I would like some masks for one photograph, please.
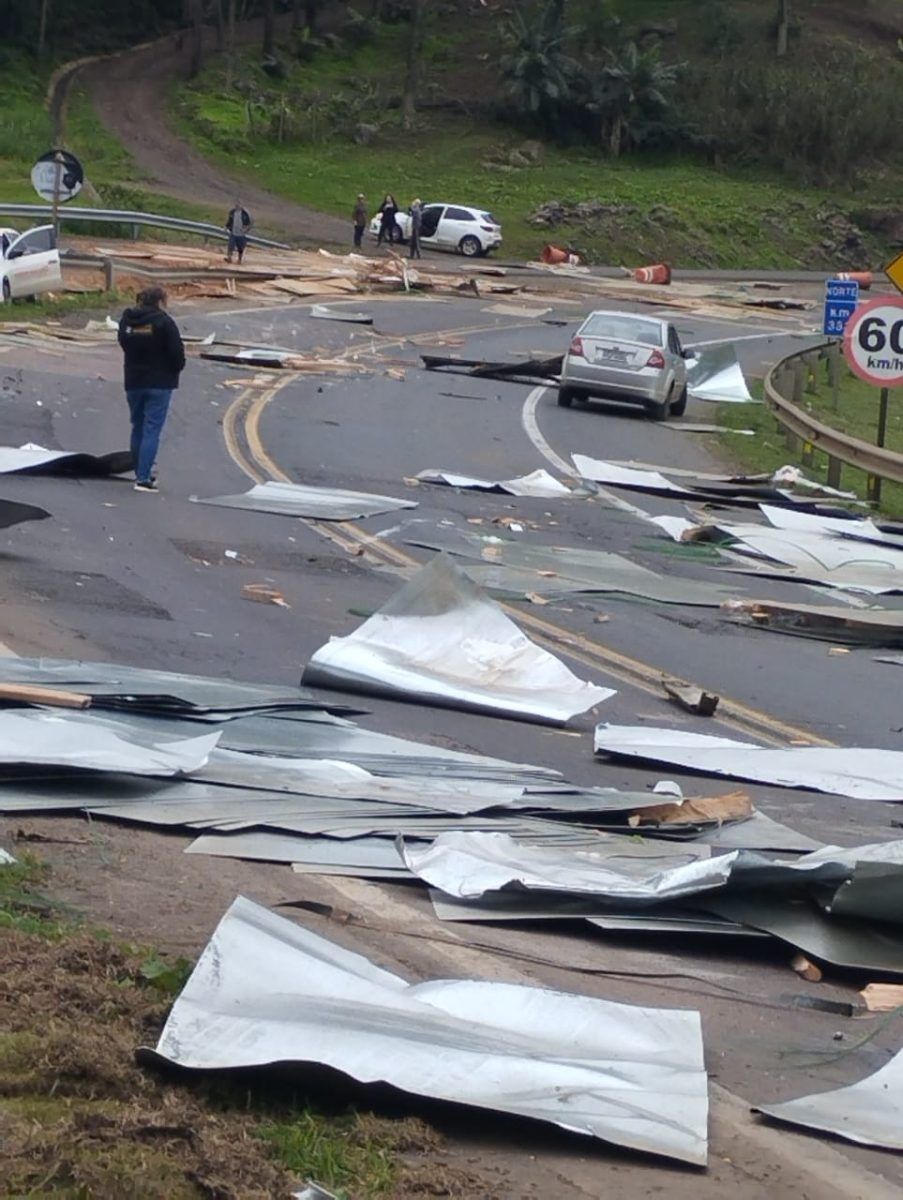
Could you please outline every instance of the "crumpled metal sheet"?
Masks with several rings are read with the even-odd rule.
[[[130,451],[114,452],[100,456],[87,453],[51,450],[33,443],[27,443],[20,447],[0,446],[0,474],[38,474],[67,475],[79,477],[106,477],[131,471],[133,467]]]
[[[349,868],[366,871],[375,870],[382,877],[387,872],[393,876],[407,876],[409,872],[393,840],[368,837],[346,840],[323,837],[303,837],[266,830],[237,833],[212,833],[199,836],[186,849],[184,853],[274,862],[297,863],[325,874],[342,874]]]
[[[193,738],[162,742],[142,741],[136,733],[129,736],[114,732],[101,722],[93,722],[83,712],[75,719],[54,712],[33,710],[0,710],[0,763],[44,768],[50,766],[139,775],[172,776],[196,771],[206,762],[220,735],[216,732]]]
[[[574,453],[571,457],[578,474],[583,478],[601,484],[645,491],[660,494],[677,496],[683,499],[695,498],[695,493],[654,470],[635,468],[592,458],[582,454]]]
[[[507,923],[533,921],[584,921],[604,931],[620,930],[657,933],[692,933],[764,938],[766,934],[706,912],[665,904],[634,911],[613,911],[591,898],[511,892],[493,893],[476,900],[463,900],[447,896],[432,888],[430,896],[436,918],[446,922],[485,923]]]
[[[757,1106],[756,1111],[781,1122],[839,1136],[847,1141],[892,1150],[903,1150],[903,1052],[899,1052],[878,1071],[853,1085],[780,1103]]]
[[[442,835],[427,847],[405,845],[404,860],[415,875],[453,898],[470,899],[511,887],[645,903],[672,900],[720,887],[729,879],[736,855],[713,858],[709,847],[663,842],[648,842],[630,837],[600,834],[595,849],[576,849],[529,845],[502,833],[456,832]]]
[[[829,915],[811,898],[797,898],[791,895],[770,895],[761,890],[709,893],[696,899],[694,904],[721,917],[759,930],[781,940],[813,959],[870,975],[878,973],[903,977],[903,931],[870,917],[866,920],[839,919]]]
[[[93,708],[120,709],[126,712],[168,715],[192,719],[225,720],[238,715],[277,711],[314,713],[322,710],[324,702],[305,689],[284,685],[268,685],[170,672],[106,662],[90,662],[11,656],[0,658],[0,682],[31,684],[81,692],[96,698]],[[332,713],[359,713],[362,709],[331,703],[328,707]]]
[[[753,401],[737,356],[736,347],[733,342],[724,342],[693,350],[694,358],[687,363],[687,381],[689,395],[694,399],[719,403],[745,403]]]
[[[269,513],[290,517],[340,521],[362,518],[417,507],[417,503],[409,500],[332,488],[272,481],[254,485],[247,493],[206,498],[191,497],[192,502]]]
[[[509,494],[519,497],[566,498],[572,495],[572,491],[542,468],[526,475],[507,480],[485,480],[436,469],[428,469],[419,472],[416,477],[424,482],[445,485],[450,487]]]
[[[688,731],[642,726],[620,726],[601,724],[595,728],[595,753],[681,767],[694,772],[793,788],[800,788],[864,800],[903,801],[903,752],[878,748],[838,747],[771,747]]]
[[[303,672],[302,684],[359,691],[558,724],[614,695],[614,691],[578,679],[563,662],[530,641],[493,601],[484,595],[446,556],[439,556],[418,572],[389,602],[350,636],[334,638],[314,654]]]
[[[374,320],[372,314],[351,311],[347,309],[319,304],[312,304],[311,309],[311,316],[315,318],[358,324],[372,325]]]
[[[0,846],[0,866],[15,864],[17,860],[7,851]]]
[[[699,1014],[691,1011],[643,1008],[521,985],[463,980],[413,984],[241,897],[226,912],[174,1006],[154,1052],[141,1051],[142,1060],[161,1060],[191,1069],[232,1069],[273,1064],[312,1063],[328,1066],[364,1083],[384,1082],[410,1094],[531,1118],[620,1145],[704,1166],[707,1152],[707,1089]]]
[[[408,544],[446,551],[469,562],[464,571],[480,586],[494,591],[515,595],[530,591],[543,595],[559,595],[577,592],[593,592],[630,595],[665,603],[716,608],[737,592],[707,582],[660,575],[618,554],[579,547],[567,547],[510,541],[497,537],[487,538],[469,531],[457,537],[445,537],[437,530],[427,538],[408,538]],[[468,565],[472,559],[479,565]]]
[[[45,509],[34,505],[6,499],[0,499],[0,529],[6,529],[18,524],[50,518],[51,514]]]

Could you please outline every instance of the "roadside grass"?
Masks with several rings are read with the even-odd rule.
[[[783,430],[762,404],[739,405],[719,405],[716,423],[728,429],[746,428],[754,430],[755,437],[743,437],[724,433],[718,438],[726,458],[737,467],[753,473],[771,472],[788,463],[800,465],[800,449],[790,450]],[[823,365],[818,368],[818,394],[805,394],[803,408],[825,424],[869,442],[876,442],[878,411],[878,389],[865,383],[852,374],[844,364],[841,368],[836,410]],[[891,391],[886,441],[887,448],[903,452],[903,407]],[[896,519],[903,518],[903,485],[883,482],[880,513]],[[842,469],[841,488],[853,492],[862,499],[867,499],[867,473],[845,465]],[[812,464],[803,468],[808,477],[827,482],[827,455],[816,450]],[[751,385],[752,394],[761,399],[763,386],[761,382]]]
[[[402,131],[395,97],[403,69],[404,39],[397,28],[382,26],[371,45],[318,49],[308,61],[296,62],[289,46],[282,47],[286,78],[276,82],[262,72],[256,50],[245,49],[237,58],[234,87],[227,89],[224,62],[215,58],[195,83],[172,92],[172,109],[181,134],[223,167],[290,199],[329,214],[348,215],[359,190],[366,194],[373,211],[388,190],[406,207],[414,196],[491,208],[504,227],[503,257],[536,258],[545,242],[571,243],[588,261],[630,265],[665,260],[677,265],[729,268],[774,268],[830,266],[830,253],[821,249],[827,217],[854,204],[850,194],[795,187],[782,178],[751,170],[722,171],[694,159],[663,156],[614,160],[585,147],[540,146],[539,161],[527,166],[517,152],[526,138],[510,127],[468,112],[466,95],[458,111],[422,109],[414,134]],[[459,35],[434,39],[432,56],[424,71],[426,98],[448,94],[453,81],[460,88]],[[600,216],[552,228],[532,225],[527,218],[550,199],[567,204],[601,200],[608,208]],[[370,122],[379,127],[372,144],[358,145],[352,134],[359,122]],[[868,247],[878,260],[885,251],[876,240]]]
[[[379,1117],[356,1110],[338,1097],[330,1109],[312,1102],[295,1083],[263,1071],[247,1075],[173,1076],[139,1068],[133,1055],[138,1046],[154,1045],[170,1005],[193,967],[187,959],[120,942],[48,895],[53,874],[37,856],[14,846],[18,862],[0,866],[0,959],[4,967],[0,994],[0,1136],[3,1142],[3,1195],[58,1200],[127,1196],[143,1200],[195,1200],[207,1196],[241,1196],[243,1200],[286,1199],[308,1178],[355,1200],[424,1195],[444,1180],[451,1194],[476,1194],[479,1184],[469,1174],[436,1162],[443,1138],[415,1117]]]

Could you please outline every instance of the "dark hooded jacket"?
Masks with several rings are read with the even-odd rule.
[[[170,390],[178,388],[179,376],[185,365],[185,352],[179,331],[172,317],[157,307],[131,307],[124,311],[119,324],[118,340],[124,352],[124,379],[126,391],[144,388]]]

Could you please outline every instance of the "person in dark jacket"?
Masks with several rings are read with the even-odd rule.
[[[378,244],[382,244],[383,240],[387,239],[391,245],[395,242],[398,231],[396,220],[398,209],[397,203],[391,194],[387,194],[379,208],[380,218],[380,228],[378,236]]]
[[[361,248],[368,215],[365,194],[359,193],[353,211],[354,243],[354,247],[358,249]]]
[[[247,243],[247,236],[252,224],[251,217],[240,201],[236,200],[228,215],[225,227],[229,234],[228,250],[224,261],[232,262],[233,253],[237,252],[239,265],[241,264]]]
[[[416,198],[413,202],[410,208],[411,223],[410,228],[410,259],[421,258],[420,241],[423,211],[421,199]]]
[[[135,491],[152,492],[157,490],[153,469],[173,390],[178,387],[180,375],[185,365],[184,345],[177,326],[165,310],[167,297],[164,288],[155,286],[138,293],[136,306],[125,309],[119,322],[118,341],[124,352],[124,382],[131,423],[131,451],[136,480]]]

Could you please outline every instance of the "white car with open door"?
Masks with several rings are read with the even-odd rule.
[[[23,233],[8,228],[0,229],[0,295],[3,301],[24,297],[31,297],[50,291],[61,290],[63,285],[60,257],[55,241],[53,226],[47,225],[31,229]]]
[[[490,212],[484,209],[438,203],[431,203],[423,205],[420,241],[422,246],[460,253],[467,257],[485,255],[502,244],[502,228]],[[395,220],[404,242],[410,238],[411,218],[408,212],[399,211]],[[371,220],[370,231],[373,236],[379,236],[381,219],[378,214]]]

